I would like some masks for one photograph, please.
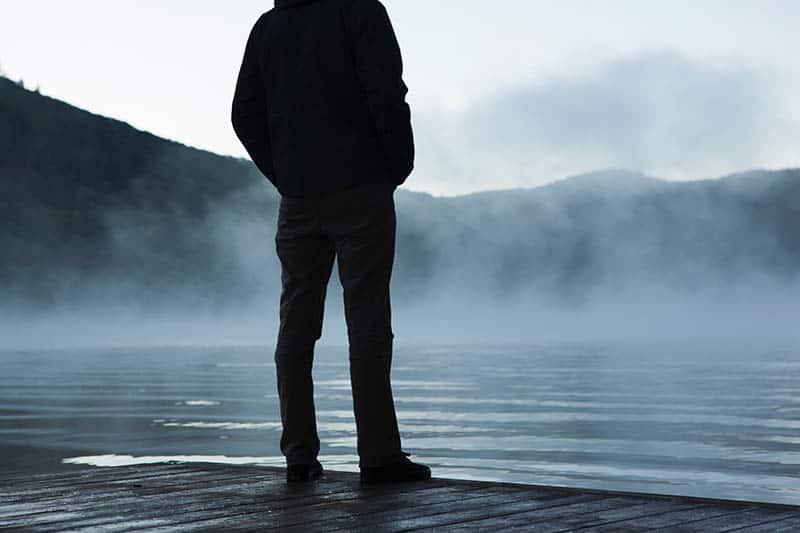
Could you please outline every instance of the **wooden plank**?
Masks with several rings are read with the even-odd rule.
[[[347,519],[324,524],[318,531],[380,531],[384,532],[401,531],[412,529],[428,529],[434,527],[459,523],[470,520],[481,519],[512,513],[565,505],[581,501],[589,501],[597,497],[589,495],[561,495],[536,498],[524,495],[511,496],[506,494],[497,494],[461,501],[454,504],[431,505],[411,513],[399,509],[362,516],[356,515]],[[301,527],[288,531],[302,531]]]
[[[11,487],[0,487],[0,495],[20,494],[41,492],[46,490],[53,491],[58,489],[86,488],[96,485],[116,481],[130,481],[150,479],[161,477],[187,474],[186,467],[179,465],[170,465],[170,466],[151,470],[147,469],[129,470],[122,472],[117,472],[112,469],[97,472],[92,475],[83,475],[72,478],[57,479],[51,482],[47,478],[28,483],[20,483]]]
[[[86,466],[86,467],[55,473],[41,473],[29,474],[17,472],[0,472],[0,490],[4,487],[18,485],[24,483],[37,483],[43,480],[48,481],[65,478],[68,479],[74,476],[89,475],[96,471],[97,467]]]
[[[83,489],[75,491],[63,492],[43,498],[38,498],[20,503],[4,504],[0,512],[0,519],[52,512],[60,512],[68,509],[76,510],[100,506],[112,501],[118,507],[128,502],[135,503],[150,495],[162,497],[180,492],[187,492],[194,498],[201,497],[206,489],[219,490],[220,485],[239,481],[243,477],[239,474],[219,474],[211,475],[204,473],[196,473],[194,478],[186,476],[176,476],[166,479],[167,483],[143,485],[139,484],[117,483],[96,486],[91,490]]]
[[[83,494],[95,493],[101,491],[111,497],[134,490],[144,491],[162,489],[167,490],[171,486],[182,486],[199,480],[236,479],[240,477],[229,474],[212,474],[205,472],[194,472],[190,471],[173,473],[152,478],[142,477],[120,480],[111,479],[103,481],[97,480],[89,484],[79,484],[75,486],[65,485],[51,488],[49,487],[38,490],[32,488],[16,493],[13,497],[3,501],[9,504],[18,503],[26,503],[30,505],[45,504],[65,499],[79,498]]]
[[[360,499],[364,497],[351,489],[351,492],[329,493],[317,494],[292,498],[265,499],[260,496],[253,498],[238,496],[233,502],[211,509],[207,508],[185,512],[185,508],[181,507],[178,514],[167,520],[163,527],[167,530],[189,530],[210,528],[212,530],[228,530],[239,526],[242,518],[251,518],[251,529],[255,527],[261,529],[275,524],[275,520],[281,516],[281,511],[288,509],[305,509],[322,501],[339,502],[354,499]],[[125,528],[114,528],[115,531],[125,531]]]
[[[584,515],[593,516],[598,512],[621,507],[629,507],[648,504],[648,501],[640,501],[630,497],[612,497],[608,498],[597,498],[523,512],[468,521],[441,527],[441,531],[453,532],[472,531],[476,530],[493,531],[501,528],[508,531],[533,529],[537,530],[546,530],[548,525],[563,517]],[[538,523],[539,527],[535,527]]]
[[[800,507],[757,503],[544,486],[436,479],[428,482],[361,486],[355,473],[326,472],[321,480],[308,484],[286,485],[284,468],[237,465],[164,463],[99,469],[18,478],[0,485],[0,527],[39,531],[86,530],[112,532],[140,530],[159,531],[235,531],[275,529],[286,531],[389,531],[434,529],[442,531],[491,530],[561,531],[585,529],[595,531],[641,531],[661,528],[666,531],[794,531],[800,526]]]
[[[753,508],[746,506],[728,506],[709,505],[680,510],[670,511],[640,518],[618,521],[602,526],[593,526],[591,530],[600,532],[607,531],[624,531],[628,532],[645,531],[651,531],[655,529],[663,529],[674,530],[680,526],[703,520],[742,513]]]
[[[489,509],[481,509],[458,513],[449,513],[439,516],[427,518],[421,520],[415,519],[398,521],[394,526],[405,529],[416,529],[436,527],[467,522],[478,518],[483,519],[492,518],[501,523],[507,517],[513,514],[535,510],[537,506],[533,505],[527,505],[523,502],[520,504],[502,505]],[[560,520],[556,531],[575,529],[586,523],[588,518],[584,515],[568,515]],[[603,511],[596,511],[596,515],[619,513],[628,516],[632,513],[631,508],[640,510],[635,512],[645,512],[639,509],[642,505],[616,507]],[[647,505],[665,505],[660,502]],[[552,530],[549,525],[542,530]],[[580,498],[578,495],[570,498]],[[594,498],[597,496],[588,496]]]
[[[172,524],[187,524],[193,521],[224,517],[240,509],[246,510],[261,509],[267,504],[269,512],[290,507],[307,506],[326,501],[363,498],[363,493],[355,492],[352,481],[334,480],[299,486],[287,485],[283,479],[273,479],[267,481],[257,480],[209,489],[207,494],[189,487],[180,495],[186,498],[176,498],[174,494],[152,493],[149,497],[135,499],[128,503],[131,513],[145,506],[147,514],[175,517],[165,522]],[[91,527],[115,522],[121,506],[119,502],[115,502],[111,515],[107,513],[77,520],[59,521],[58,527]],[[391,490],[387,487],[373,492],[378,493]]]
[[[266,502],[262,499],[252,503],[239,501],[232,510],[230,506],[211,512],[181,514],[180,519],[171,524],[182,527],[213,527],[227,530],[243,527],[261,529],[271,527],[279,527],[278,521],[282,520],[284,513],[304,510],[303,523],[323,518],[331,519],[331,515],[341,516],[338,506],[349,501],[371,502],[382,495],[395,499],[405,494],[423,495],[445,487],[445,483],[437,482],[421,484],[416,483],[393,487],[389,486],[362,488],[351,484],[351,492],[326,495],[315,495],[293,500],[285,499]],[[324,507],[329,503],[327,510],[308,511],[317,506]],[[465,492],[455,488],[449,488],[454,492]],[[409,507],[406,512],[412,511],[413,507]]]
[[[231,474],[210,474],[206,472],[189,470],[181,472],[174,472],[156,477],[140,477],[118,480],[114,479],[94,480],[90,484],[81,483],[74,487],[67,485],[54,488],[47,487],[37,491],[31,488],[12,494],[12,497],[3,500],[7,507],[17,501],[27,504],[43,504],[56,503],[62,500],[80,499],[87,495],[107,495],[112,498],[117,497],[119,493],[130,493],[138,490],[144,492],[148,490],[167,490],[171,487],[179,487],[200,481],[209,482],[217,480],[234,479],[238,477]]]
[[[65,502],[65,509],[74,512],[81,511],[80,515],[67,520],[59,519],[54,520],[45,515],[32,516],[28,523],[43,526],[47,524],[54,525],[56,529],[67,527],[83,527],[100,525],[117,521],[119,515],[132,515],[144,513],[155,516],[169,516],[177,513],[184,514],[199,510],[218,509],[224,512],[232,507],[290,497],[287,493],[285,482],[273,479],[265,481],[257,480],[241,483],[239,476],[218,481],[221,485],[204,488],[186,484],[180,491],[149,490],[147,494],[131,493],[122,498],[112,499],[103,506],[91,505],[81,505],[81,500],[86,501],[86,496],[74,502]],[[350,487],[341,484],[338,491],[349,491]],[[319,497],[325,494],[321,491],[314,497]],[[246,494],[243,490],[245,486],[250,488]],[[226,491],[233,493],[226,496]]]
[[[462,489],[478,486],[473,483],[462,484],[454,483],[450,480],[435,480],[419,483],[409,483],[397,485],[379,485],[362,487],[358,487],[359,494],[352,499],[366,500],[381,493],[392,494],[396,498],[407,492],[417,492],[421,490],[428,490],[437,485],[447,485],[454,489]],[[553,492],[540,489],[526,490],[522,487],[513,487],[503,493],[516,492],[528,494],[537,493],[544,495]],[[250,509],[249,511],[237,516],[237,520],[247,522],[247,514],[256,514],[263,511],[263,509]],[[355,476],[351,474],[340,474],[334,474],[344,479],[348,479],[356,486],[359,486]],[[226,528],[235,526],[235,524],[229,523],[221,518],[213,523],[220,527],[224,524]],[[196,517],[189,517],[197,520],[206,521],[213,519],[207,515]],[[331,516],[322,515],[318,513],[316,517],[320,520],[330,520]],[[483,484],[481,491],[490,491],[490,484]],[[256,518],[260,528],[263,523],[262,519]],[[267,511],[271,513],[275,512],[274,508]],[[188,520],[180,523],[188,524]],[[393,508],[397,508],[396,504]]]
[[[173,522],[172,526],[189,527],[212,527],[218,530],[233,531],[260,529],[278,529],[285,530],[290,526],[296,526],[304,530],[319,530],[325,521],[337,518],[349,517],[354,505],[366,505],[384,508],[396,501],[396,495],[386,494],[382,496],[362,496],[329,498],[323,503],[311,501],[299,502],[275,502],[267,508],[261,505],[238,508],[235,516],[231,517],[229,513],[196,516],[190,521],[181,516],[181,521]],[[422,505],[456,501],[464,497],[459,490],[446,487],[436,487],[429,489],[414,489],[414,494],[419,496],[412,506],[405,508],[406,512],[412,513],[417,511]]]
[[[82,471],[73,475],[63,474],[55,475],[51,477],[46,475],[26,480],[17,479],[0,486],[0,493],[10,491],[21,490],[31,487],[38,488],[44,486],[58,487],[63,486],[73,486],[78,484],[89,483],[93,480],[122,479],[134,477],[150,477],[179,472],[185,470],[181,465],[158,465],[153,468],[124,468],[117,471],[117,467],[105,468],[95,468],[94,470]]]
[[[800,530],[800,516],[797,515],[758,524],[754,525],[747,525],[728,529],[725,531],[735,532],[758,533],[794,533]]]
[[[120,470],[116,467],[109,467],[97,468],[92,475],[83,475],[72,478],[58,479],[54,482],[43,480],[28,484],[23,483],[11,488],[7,487],[0,487],[0,494],[7,493],[23,493],[27,490],[55,489],[77,487],[89,489],[96,485],[103,484],[148,482],[157,483],[159,479],[167,479],[172,477],[220,474],[233,475],[237,473],[241,475],[250,475],[263,474],[271,476],[276,474],[277,469],[266,468],[262,469],[238,469],[230,468],[224,469],[205,465],[185,464],[161,464],[149,469],[149,465],[133,468],[124,467]]]
[[[678,525],[667,528],[669,531],[688,532],[726,531],[735,528],[741,528],[747,526],[764,525],[785,518],[791,518],[800,516],[800,512],[796,511],[776,511],[772,509],[760,508],[753,508],[731,515],[725,515],[707,519]]]
[[[119,477],[112,475],[92,478],[84,477],[76,479],[74,483],[62,482],[54,484],[42,482],[37,485],[29,485],[7,489],[0,489],[0,495],[16,496],[29,499],[31,494],[47,497],[50,495],[72,490],[97,490],[102,487],[106,488],[117,486],[137,486],[156,485],[160,481],[170,483],[170,480],[185,479],[201,476],[219,476],[224,475],[231,476],[235,474],[220,472],[208,472],[201,470],[184,470],[163,471],[156,473],[147,473],[143,472],[138,474],[131,473],[127,476]]]
[[[451,504],[468,500],[480,498],[481,495],[455,487],[442,486],[431,488],[418,488],[409,493],[402,495],[389,493],[352,499],[345,501],[329,502],[311,505],[301,508],[288,509],[276,517],[274,527],[283,529],[300,526],[318,528],[322,529],[326,525],[335,520],[346,522],[355,517],[360,518],[373,513],[395,510],[402,508],[408,513],[420,513],[430,506],[440,504]],[[247,528],[252,521],[248,518],[236,526],[239,528]]]
[[[323,510],[319,512],[309,512],[304,523],[295,528],[283,527],[281,523],[281,511],[286,509],[285,502],[274,502],[268,506],[258,505],[245,508],[238,508],[233,512],[227,511],[216,515],[201,515],[196,517],[191,521],[181,521],[165,528],[173,527],[188,528],[192,530],[200,529],[219,530],[264,529],[279,528],[283,531],[289,531],[293,529],[300,531],[308,531],[310,527],[318,531],[324,531],[329,522],[338,520],[351,519],[351,515],[344,515],[333,508]],[[418,494],[424,490],[425,483],[406,484],[406,490],[411,494]],[[374,491],[371,487],[362,494],[360,499],[362,505],[367,505],[370,500],[375,497]],[[404,509],[395,506],[392,511],[408,514],[420,514],[421,508],[417,506]],[[388,486],[379,490],[388,494],[395,491]],[[446,509],[453,504],[443,503],[441,508]],[[481,495],[475,495],[474,499],[478,499]],[[394,490],[398,490],[401,486],[397,485]]]
[[[752,501],[692,496],[658,493],[647,493],[615,490],[554,486],[530,484],[511,484],[502,482],[495,485],[505,487],[510,485],[535,488],[542,487],[547,489],[584,494],[594,494],[605,497],[623,497],[628,496],[645,498],[649,501],[677,501],[685,503],[695,503],[699,505],[758,505],[759,507],[780,510],[794,510],[800,508],[798,504],[770,502],[756,502]]]

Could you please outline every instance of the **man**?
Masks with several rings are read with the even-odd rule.
[[[378,0],[275,0],[275,8],[262,15],[249,35],[233,101],[232,118],[234,130],[259,169],[281,194],[275,247],[282,266],[279,331],[275,357],[282,424],[281,449],[287,460],[287,481],[306,481],[321,476],[311,373],[315,342],[321,337],[325,294],[335,257],[343,289],[349,344],[350,369],[361,479],[365,483],[430,479],[430,468],[410,461],[401,448],[390,382],[393,339],[389,286],[394,257],[396,221],[393,191],[407,179],[413,169],[414,145],[399,47],[385,8]]]

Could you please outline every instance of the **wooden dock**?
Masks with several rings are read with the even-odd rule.
[[[276,529],[291,531],[486,531],[509,530],[532,531],[615,531],[626,532],[655,530],[711,532],[716,531],[782,532],[800,531],[800,507],[796,506],[541,486],[438,479],[423,483],[360,487],[356,474],[327,472],[320,481],[299,485],[286,485],[283,469],[212,464],[166,464],[85,469],[67,473],[0,477],[0,530],[39,531],[87,531],[110,532],[140,530],[164,532],[181,531],[257,531]]]

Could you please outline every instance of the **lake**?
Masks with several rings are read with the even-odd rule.
[[[739,499],[800,504],[800,347],[713,343],[562,343],[519,345],[407,345],[395,340],[393,384],[404,449],[433,468],[435,476]],[[284,465],[278,447],[280,428],[271,346],[185,347],[0,351],[0,470],[33,472],[171,460]],[[327,469],[357,471],[346,346],[319,345],[314,370],[322,462]]]

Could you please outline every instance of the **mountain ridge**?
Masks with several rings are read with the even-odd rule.
[[[0,215],[0,244],[6,252],[0,260],[0,286],[8,300],[32,308],[47,308],[82,299],[110,302],[123,301],[146,308],[177,304],[226,308],[256,298],[274,298],[279,288],[279,266],[272,250],[278,194],[249,161],[190,147],[25,89],[10,80],[0,79],[0,201],[6,207]],[[538,187],[489,191],[443,197],[400,188],[396,196],[398,215],[397,259],[393,286],[399,302],[411,304],[436,294],[477,293],[500,302],[513,296],[577,305],[599,290],[640,285],[683,291],[762,278],[785,284],[797,283],[800,259],[800,169],[738,172],[723,178],[689,181],[667,181],[628,170],[613,169],[575,175]]]
[[[678,180],[673,180],[652,176],[632,169],[611,167],[602,169],[563,176],[546,183],[530,187],[515,187],[500,189],[483,190],[454,195],[441,196],[411,189],[399,189],[398,192],[424,194],[437,198],[459,198],[483,194],[506,193],[522,191],[532,191],[565,182],[602,182],[602,178],[626,178],[626,182],[634,183],[634,178],[646,182],[682,183],[683,184],[734,179],[744,179],[769,173],[798,170],[794,168],[778,169],[752,169],[731,173],[716,177],[709,177]],[[10,86],[16,89],[79,113],[88,115],[92,118],[131,130],[132,133],[174,146],[180,149],[191,150],[207,156],[227,160],[250,167],[251,163],[248,159],[230,155],[220,154],[210,150],[183,143],[177,140],[159,136],[147,130],[139,129],[122,119],[108,117],[77,106],[53,96],[46,95],[23,87],[19,83],[0,75],[0,89],[6,89]],[[258,181],[264,179],[258,174]]]

